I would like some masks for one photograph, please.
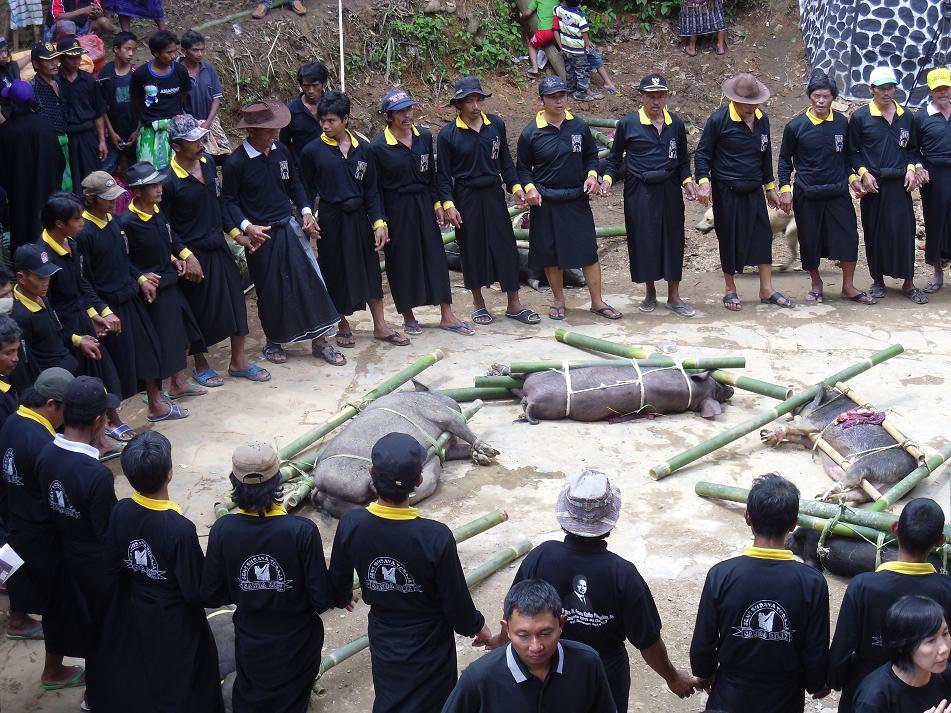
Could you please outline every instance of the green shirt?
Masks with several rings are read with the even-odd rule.
[[[558,0],[531,0],[528,9],[536,12],[538,21],[538,30],[551,30],[553,26],[553,22],[554,8],[559,4]]]

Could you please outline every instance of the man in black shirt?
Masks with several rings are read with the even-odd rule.
[[[301,93],[287,105],[291,115],[290,123],[280,131],[279,141],[289,149],[295,160],[299,160],[303,149],[312,141],[321,135],[322,129],[317,110],[319,102],[328,83],[328,72],[326,66],[319,62],[310,62],[298,68],[297,79]]]
[[[707,705],[711,709],[723,709],[733,713],[803,713],[805,690],[818,699],[830,693],[826,685],[829,633],[829,595],[824,576],[809,566],[795,561],[792,552],[784,548],[784,537],[798,525],[799,493],[797,486],[773,472],[755,479],[747,501],[746,521],[753,531],[753,545],[745,549],[742,555],[717,564],[708,572],[701,596],[690,652],[692,672],[712,687]]]
[[[933,269],[933,277],[922,291],[933,294],[943,286],[943,262],[951,258],[951,175],[951,73],[945,66],[930,70],[927,77],[931,100],[924,111],[919,111],[915,120],[916,142],[920,151],[923,168],[922,177],[927,177],[920,189],[923,208],[926,237],[925,260]]]
[[[60,53],[52,43],[36,43],[31,52],[31,61],[35,74],[32,84],[38,114],[48,121],[57,136],[66,164],[61,181],[61,189],[65,191],[73,191],[73,179],[70,169],[69,144],[67,133],[67,126],[65,105],[57,79],[60,62]],[[76,182],[80,182],[83,177],[76,177]],[[41,199],[45,202],[45,196]]]
[[[69,141],[70,170],[74,178],[74,192],[82,195],[81,180],[100,166],[107,156],[105,129],[105,117],[107,107],[94,77],[78,68],[85,52],[75,37],[68,37],[58,41],[57,50],[60,54],[60,66],[57,78],[66,113],[66,131]]]
[[[17,391],[11,382],[10,377],[16,368],[20,360],[20,348],[21,330],[14,320],[5,314],[0,314],[0,426],[18,407]],[[0,506],[0,518],[3,518],[3,508]]]
[[[627,711],[631,684],[630,662],[625,646],[625,639],[640,650],[645,662],[665,680],[670,690],[682,698],[691,695],[701,682],[684,671],[676,669],[670,661],[661,633],[661,621],[649,588],[634,564],[608,551],[606,541],[620,517],[621,498],[619,490],[600,471],[586,470],[569,478],[558,498],[555,516],[566,535],[563,542],[551,540],[535,548],[522,563],[512,583],[541,578],[553,586],[562,596],[563,640],[577,641],[591,646],[600,656],[604,665],[613,699],[619,711]],[[491,642],[494,648],[508,641],[504,631]]]
[[[766,205],[779,208],[773,170],[769,118],[758,107],[770,97],[769,89],[751,74],[741,73],[725,81],[721,87],[730,104],[716,110],[707,121],[695,154],[695,177],[698,183],[697,199],[705,205],[713,205],[721,266],[725,282],[724,308],[737,312],[742,308],[733,276],[748,266],[756,266],[759,273],[759,302],[787,308],[792,306],[791,301],[772,287],[772,234]]]
[[[666,307],[680,316],[693,317],[696,310],[679,296],[679,287],[682,277],[684,245],[684,205],[680,186],[689,200],[696,200],[684,123],[678,115],[669,113],[666,108],[669,89],[665,77],[652,73],[642,79],[639,86],[642,104],[641,109],[622,118],[618,126],[601,185],[601,195],[608,196],[625,158],[626,175],[624,193],[625,218],[631,278],[634,283],[646,282],[646,295],[638,307],[643,312],[653,312],[657,303],[655,281],[662,279],[668,282]]]
[[[171,156],[167,130],[169,119],[182,112],[192,84],[187,69],[176,60],[178,56],[178,37],[167,30],[159,30],[148,39],[148,47],[154,58],[134,71],[129,88],[132,112],[139,124],[136,160],[150,162],[158,171],[167,167]]]
[[[467,668],[443,708],[441,713],[487,713],[491,712],[524,713],[567,711],[574,713],[617,713],[603,665],[597,653],[587,645],[561,638],[566,618],[562,611],[562,599],[552,585],[540,579],[529,579],[514,584],[505,598],[501,623],[511,642],[476,661]]]

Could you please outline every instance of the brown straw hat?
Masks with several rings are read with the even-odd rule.
[[[750,73],[741,73],[726,80],[722,85],[722,93],[729,99],[736,102],[748,104],[761,104],[769,99],[770,93],[767,87]]]
[[[262,100],[244,106],[241,110],[242,117],[235,127],[241,129],[255,128],[272,129],[280,129],[285,127],[290,123],[291,115],[286,105],[278,101]]]

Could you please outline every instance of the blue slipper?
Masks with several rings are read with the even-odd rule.
[[[265,369],[256,364],[252,364],[246,369],[239,371],[228,369],[229,376],[237,378],[244,378],[256,382],[268,382],[271,378],[271,374]]]
[[[201,386],[212,388],[222,386],[224,382],[218,373],[214,369],[207,367],[200,372],[192,371],[192,376]]]
[[[476,333],[467,322],[461,322],[450,326],[441,328],[445,330],[466,336],[472,336]]]
[[[154,423],[163,421],[178,420],[186,418],[189,414],[188,409],[183,409],[176,404],[170,404],[170,411],[165,415],[156,417],[150,416],[146,417],[148,421]]]

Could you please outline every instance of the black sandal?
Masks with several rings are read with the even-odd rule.
[[[344,366],[347,362],[346,356],[331,344],[325,340],[321,342],[312,343],[312,355],[316,358],[321,358],[329,364],[335,366]]]

